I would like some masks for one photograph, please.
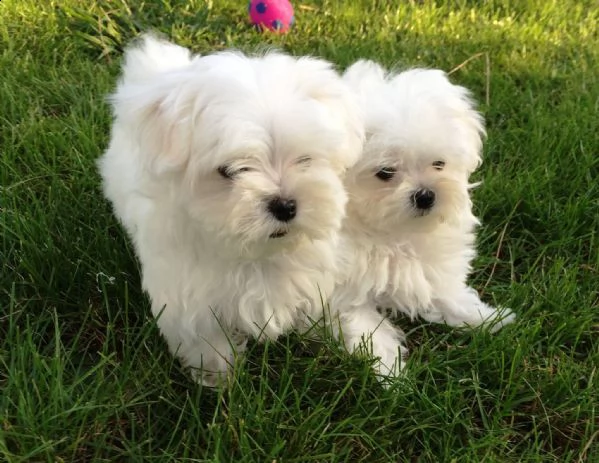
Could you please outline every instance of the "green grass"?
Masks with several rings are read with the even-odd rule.
[[[0,4],[0,446],[0,460],[10,462],[165,461],[260,462],[599,462],[599,125],[599,8],[594,1],[553,0],[424,2],[414,1],[295,1],[297,24],[293,32],[283,37],[258,34],[246,24],[246,0],[162,0],[144,2],[131,0],[3,0]],[[343,67],[359,57],[372,57],[388,65],[437,67],[454,71],[451,79],[473,90],[489,123],[484,165],[475,176],[484,183],[474,193],[475,206],[483,221],[473,283],[486,300],[514,308],[519,320],[497,334],[459,333],[441,326],[402,322],[409,331],[411,354],[405,378],[384,391],[370,373],[368,361],[347,356],[330,341],[315,345],[295,336],[251,348],[230,389],[220,392],[197,387],[167,352],[140,288],[139,271],[131,247],[102,198],[94,162],[107,144],[111,115],[103,97],[114,87],[123,46],[140,30],[154,28],[201,53],[233,46],[248,50],[271,43],[295,54],[320,54]]]

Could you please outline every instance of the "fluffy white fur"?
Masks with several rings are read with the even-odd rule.
[[[142,267],[144,289],[149,293],[158,324],[172,352],[196,372],[197,379],[211,386],[223,380],[236,352],[243,350],[247,336],[276,338],[306,316],[320,318],[323,300],[331,294],[334,284],[335,249],[347,199],[341,175],[356,161],[363,142],[363,126],[351,91],[327,61],[305,57],[297,59],[274,51],[254,57],[231,51],[193,57],[187,49],[146,35],[140,42],[126,51],[122,78],[112,98],[115,118],[109,147],[99,162],[105,193],[132,240]],[[296,216],[290,220],[278,220],[268,208],[276,198],[296,201]]]
[[[475,327],[487,322],[495,330],[514,318],[509,309],[502,313],[481,301],[475,290],[467,286],[467,279],[475,253],[475,227],[478,222],[471,209],[469,176],[481,162],[483,120],[474,108],[467,89],[451,84],[442,71],[415,69],[397,74],[386,73],[377,63],[360,60],[347,70],[344,77],[358,96],[365,118],[366,140],[361,158],[348,173],[345,183],[349,198],[339,254],[341,263],[336,289],[331,301],[331,310],[339,317],[337,323],[347,347],[351,350],[367,347],[373,355],[380,358],[379,374],[397,374],[406,351],[403,333],[376,309],[387,309],[430,321],[458,327],[466,326]],[[434,194],[433,204],[418,209],[415,197],[417,191]]]

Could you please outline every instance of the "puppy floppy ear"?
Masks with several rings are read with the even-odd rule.
[[[361,109],[350,87],[342,80],[340,76],[330,63],[324,60],[312,58],[299,58],[298,63],[299,73],[299,84],[304,92],[311,98],[326,106],[333,120],[339,121],[344,135],[339,144],[339,150],[344,155],[337,158],[339,162],[336,166],[340,172],[353,166],[357,161],[361,153],[364,139],[364,124]]]
[[[464,87],[452,84],[448,80],[446,75],[443,75],[452,89],[453,100],[450,105],[454,112],[454,123],[455,131],[460,141],[462,153],[465,159],[465,166],[469,175],[475,171],[482,163],[482,155],[483,141],[486,135],[484,119],[481,113],[477,111],[475,101],[470,91]]]
[[[386,77],[386,72],[384,68],[374,61],[368,60],[359,60],[346,69],[343,75],[344,81],[362,98],[370,91],[379,87],[385,83]]]
[[[403,104],[411,112],[413,120],[425,120],[436,121],[436,131],[443,131],[451,142],[451,151],[459,160],[459,165],[463,166],[466,173],[469,174],[476,170],[482,161],[482,144],[485,133],[483,116],[476,110],[476,105],[469,90],[461,86],[453,84],[444,71],[436,69],[424,69],[416,68],[399,73],[390,79],[390,84],[396,94],[399,104]]]
[[[472,109],[465,115],[463,123],[467,126],[464,130],[467,134],[470,145],[464,150],[468,161],[467,168],[469,174],[475,171],[483,163],[482,152],[483,139],[487,136],[484,127],[483,117],[476,111]]]
[[[476,103],[470,91],[466,88],[452,83],[445,72],[438,70],[422,70],[421,74],[414,77],[421,80],[423,85],[435,86],[441,94],[441,100],[446,104],[445,111],[451,124],[451,129],[456,135],[461,153],[464,158],[465,166],[468,174],[474,172],[482,162],[482,152],[483,140],[486,135],[483,116],[476,110]]]
[[[184,166],[189,157],[191,130],[190,123],[193,101],[185,95],[186,91],[185,82],[189,80],[187,71],[192,63],[189,50],[156,38],[150,35],[144,35],[138,42],[127,49],[125,53],[122,76],[116,91],[110,98],[116,118],[120,124],[136,142],[134,149],[149,169],[157,173],[179,169]]]

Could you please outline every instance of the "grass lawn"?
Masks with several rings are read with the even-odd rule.
[[[259,35],[246,23],[246,0],[2,0],[0,10],[0,462],[175,461],[248,462],[599,462],[599,6],[594,0],[511,0],[438,2],[418,1],[317,0],[295,1],[296,27],[288,36]],[[200,53],[234,46],[248,51],[271,43],[295,54],[319,54],[344,67],[359,57],[372,57],[388,65],[438,67],[452,72],[452,80],[473,90],[489,123],[484,163],[474,178],[484,183],[474,192],[475,209],[484,222],[479,231],[479,255],[471,282],[489,302],[514,308],[519,320],[497,334],[455,332],[443,326],[401,322],[409,333],[411,354],[405,377],[388,390],[382,389],[370,372],[369,361],[348,356],[331,342],[313,344],[294,336],[251,348],[230,389],[218,392],[196,386],[167,351],[150,314],[148,299],[140,291],[139,270],[131,247],[101,194],[94,162],[106,146],[111,116],[104,97],[115,85],[124,44],[140,30],[156,29]]]

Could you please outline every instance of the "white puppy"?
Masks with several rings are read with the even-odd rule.
[[[142,268],[144,289],[150,294],[153,312],[172,352],[196,371],[196,378],[209,386],[221,382],[236,352],[243,349],[247,336],[275,338],[289,329],[307,315],[318,319],[322,313],[322,300],[329,296],[334,284],[335,248],[347,198],[341,176],[355,162],[361,150],[363,126],[351,91],[327,61],[305,57],[299,59],[273,52],[252,58],[237,52],[221,52],[206,56],[191,56],[187,49],[147,36],[126,52],[122,78],[112,99],[115,117],[109,148],[99,162],[105,193],[133,242]]]
[[[474,229],[478,222],[471,210],[469,175],[480,165],[483,130],[483,119],[474,109],[467,89],[451,84],[442,71],[416,69],[397,74],[388,74],[378,65],[369,61],[359,61],[348,69],[344,77],[359,98],[364,114],[367,137],[361,159],[348,173],[345,183],[349,198],[342,236],[341,263],[337,288],[331,300],[331,310],[339,316],[338,324],[347,348],[355,351],[364,341],[375,357],[380,357],[379,373],[395,374],[402,365],[400,358],[408,352],[403,343],[403,333],[380,314],[377,309],[389,309],[433,322],[472,327],[488,322],[496,328],[514,319],[509,310],[500,315],[497,310],[481,301],[475,290],[467,286],[467,279],[475,253]]]

